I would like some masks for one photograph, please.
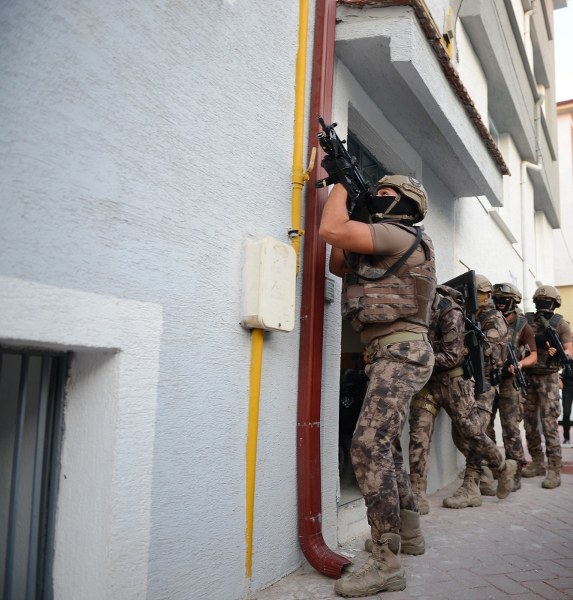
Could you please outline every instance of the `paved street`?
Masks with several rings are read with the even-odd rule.
[[[423,556],[403,556],[408,585],[404,591],[378,594],[375,598],[390,600],[486,600],[490,599],[535,600],[573,600],[573,449],[563,448],[564,469],[561,487],[551,490],[541,488],[542,477],[522,479],[522,489],[502,501],[495,498],[485,498],[482,507],[453,510],[441,507],[443,497],[451,494],[462,481],[457,480],[430,496],[431,510],[429,515],[421,517],[427,548]],[[252,600],[322,600],[340,598],[333,591],[333,581],[306,564],[299,569],[267,589],[252,596]],[[360,566],[367,556],[362,549],[364,539],[357,539],[339,550]]]

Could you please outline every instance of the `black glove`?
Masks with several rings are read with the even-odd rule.
[[[327,155],[323,159],[321,163],[322,168],[329,174],[329,184],[338,183],[344,180],[344,171],[348,171],[352,166],[350,162],[342,156],[337,158]]]

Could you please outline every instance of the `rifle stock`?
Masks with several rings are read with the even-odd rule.
[[[469,361],[471,365],[471,369],[475,385],[475,393],[478,395],[487,391],[492,387],[486,379],[485,374],[485,367],[483,350],[483,346],[485,339],[485,335],[478,324],[466,315],[465,320],[465,342],[469,352]]]

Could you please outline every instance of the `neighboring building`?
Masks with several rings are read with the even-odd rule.
[[[559,176],[561,207],[561,216],[562,228],[554,231],[555,265],[554,280],[560,291],[562,298],[562,305],[559,310],[569,322],[573,322],[573,100],[559,101],[557,105],[559,161]]]
[[[316,166],[304,191],[305,218],[299,223],[298,194],[303,182],[302,147],[316,141],[317,113],[334,122],[372,177],[384,172],[409,173],[424,182],[431,203],[425,226],[435,242],[440,282],[473,268],[495,281],[511,281],[523,290],[527,310],[537,282],[553,283],[552,231],[560,227],[552,29],[554,9],[565,6],[565,0],[451,0],[360,0],[300,2],[300,15],[292,3],[273,0],[198,2],[38,2],[22,0],[0,8],[1,95],[0,344],[0,583],[6,599],[31,596],[62,599],[242,600],[295,569],[305,557],[320,570],[334,576],[345,559],[335,553],[337,541],[366,532],[363,505],[344,466],[344,444],[339,447],[339,375],[360,348],[340,320],[340,281],[324,272],[327,250],[316,234],[320,207],[327,193],[312,186],[324,173]],[[268,236],[296,248],[303,230],[293,331],[260,333],[243,327],[245,286],[247,243]],[[430,470],[430,492],[452,480],[461,466],[444,414],[438,417]],[[315,28],[305,31],[306,12]],[[288,273],[273,283],[290,283]]]

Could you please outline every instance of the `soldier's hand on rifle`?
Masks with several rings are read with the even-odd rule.
[[[508,372],[514,377],[516,376],[516,372],[513,364],[510,364],[507,368]],[[522,369],[522,367],[521,363],[518,363],[518,368],[521,369]]]
[[[339,183],[344,180],[344,171],[348,171],[352,166],[350,162],[343,157],[334,157],[327,155],[322,159],[321,165],[323,168],[329,175],[329,184]]]
[[[546,343],[548,350],[548,354],[552,357],[554,357],[557,353],[557,349],[551,346],[550,346],[549,342],[546,342]]]

